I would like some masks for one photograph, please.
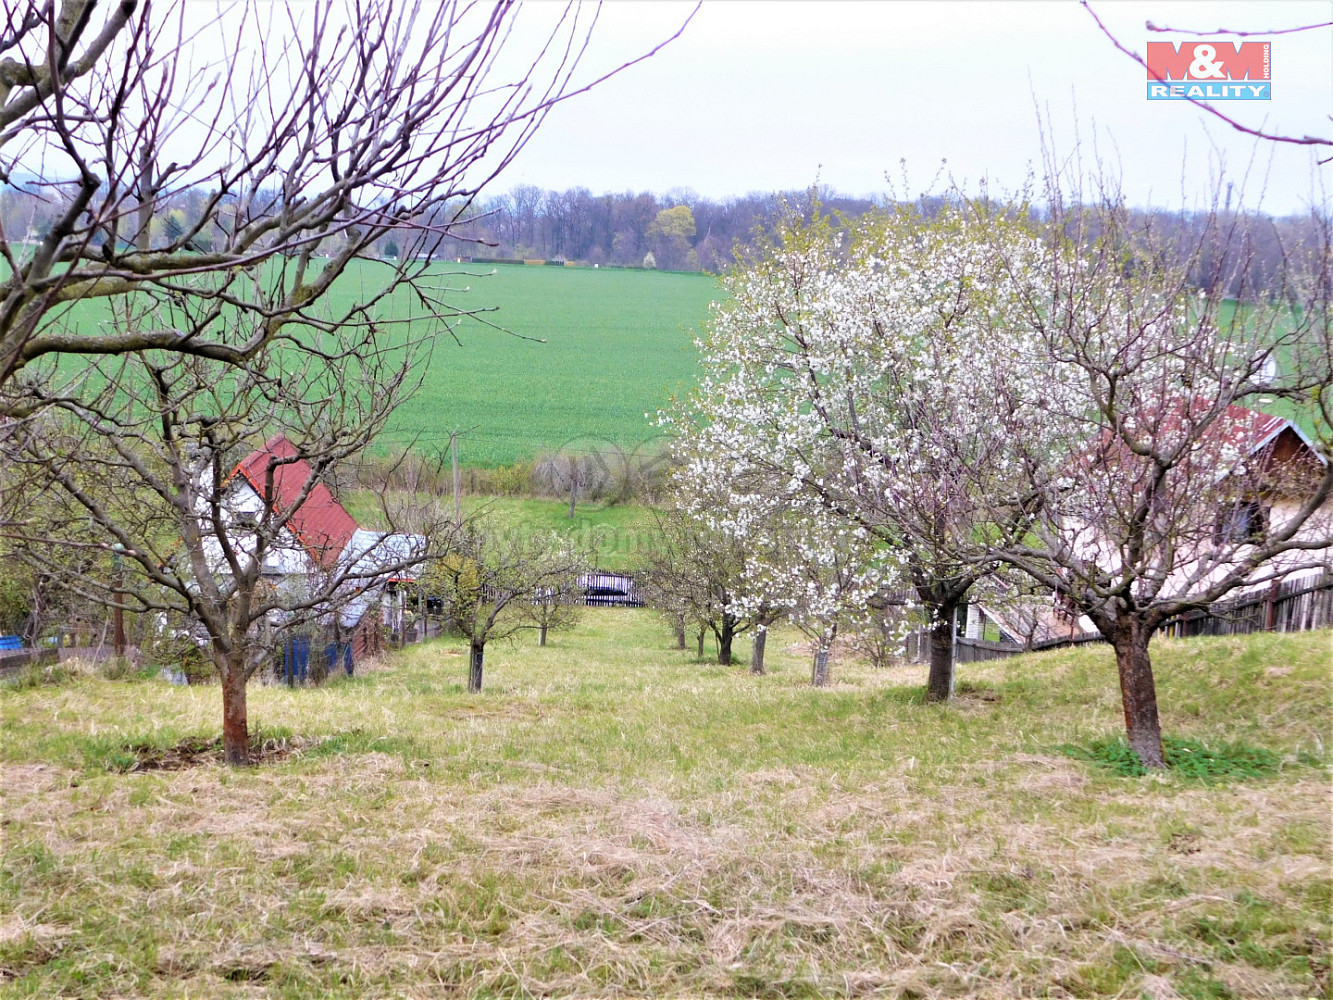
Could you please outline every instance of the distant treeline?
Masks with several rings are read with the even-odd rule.
[[[824,188],[764,194],[757,193],[716,201],[682,188],[663,194],[625,192],[596,195],[583,186],[557,192],[525,184],[501,195],[443,207],[434,218],[414,220],[430,226],[384,237],[374,249],[382,256],[565,263],[721,273],[735,262],[737,249],[774,230],[782,213],[793,210],[807,216],[815,206],[828,215],[850,221],[891,203],[889,198],[854,198]],[[1180,260],[1194,260],[1193,280],[1201,286],[1210,284],[1209,263],[1221,253],[1189,254],[1189,246],[1244,247],[1248,270],[1229,279],[1236,287],[1228,291],[1250,295],[1277,290],[1284,254],[1314,242],[1329,220],[1310,215],[1275,218],[1264,215],[1241,216],[1222,209],[1200,212],[1140,211],[1138,230],[1151,233],[1168,255],[1175,246]],[[15,183],[0,186],[0,223],[11,242],[33,241],[46,236],[66,194],[58,187],[37,190]],[[209,196],[204,189],[186,189],[169,198],[153,220],[154,239],[168,242],[198,219]],[[924,196],[915,203],[928,217],[948,202],[948,196]],[[203,231],[193,244],[207,250],[211,235]]]
[[[522,260],[573,261],[591,264],[721,272],[734,263],[736,250],[775,230],[782,213],[793,210],[808,216],[816,204],[823,213],[849,222],[874,209],[891,205],[889,198],[853,198],[825,188],[744,196],[716,202],[680,188],[659,196],[648,192],[593,195],[586,187],[559,192],[521,185],[506,194],[480,201],[463,214],[460,234],[481,244],[471,252],[460,250],[458,255]],[[1168,254],[1174,247],[1181,261],[1197,257],[1192,279],[1202,287],[1214,280],[1208,270],[1223,247],[1244,246],[1248,271],[1232,276],[1233,292],[1275,291],[1284,255],[1301,245],[1317,243],[1320,228],[1329,222],[1310,215],[1277,218],[1261,214],[1242,216],[1221,208],[1210,212],[1138,211],[1135,229],[1150,234]],[[947,196],[926,196],[917,200],[917,207],[929,217],[949,201]],[[1196,256],[1186,249],[1201,244],[1215,249]]]

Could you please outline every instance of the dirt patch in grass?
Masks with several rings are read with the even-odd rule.
[[[186,738],[172,745],[164,747],[142,742],[125,744],[108,765],[108,770],[124,773],[160,770],[168,772],[223,762],[223,742],[221,736],[212,739]],[[278,738],[251,737],[250,755],[252,766],[279,763],[305,751],[319,741],[295,736]]]

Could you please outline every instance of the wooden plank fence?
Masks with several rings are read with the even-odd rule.
[[[1333,575],[1319,578],[1276,582],[1262,594],[1248,594],[1177,617],[1160,628],[1158,635],[1177,637],[1236,635],[1263,632],[1297,632],[1333,627]],[[1036,642],[1028,648],[1016,643],[987,641],[959,637],[956,641],[955,662],[961,664],[1001,659],[1025,653],[1106,640],[1098,633],[1088,633],[1079,636]],[[923,650],[925,643],[919,640],[918,644]]]
[[[0,650],[0,679],[17,674],[24,668],[31,665],[43,665],[57,662],[59,658],[59,651],[54,647],[34,649],[30,648]]]
[[[955,653],[955,663],[959,664],[981,662],[1052,649],[1105,641],[1101,634],[1096,632],[1035,642],[1027,647],[1016,643],[998,642],[960,637],[956,638]]]
[[[1183,615],[1163,627],[1162,634],[1181,637],[1244,634],[1265,631],[1288,632],[1306,631],[1333,626],[1333,575],[1314,579],[1308,578],[1274,583],[1261,595],[1247,595],[1215,604],[1206,609]]]

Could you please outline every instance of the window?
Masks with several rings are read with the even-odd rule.
[[[1261,536],[1268,530],[1268,511],[1259,501],[1253,500],[1239,501],[1224,509],[1219,516],[1214,537],[1217,544],[1243,544]]]

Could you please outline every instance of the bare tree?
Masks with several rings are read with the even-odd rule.
[[[575,518],[577,501],[594,498],[609,486],[611,478],[605,463],[597,451],[587,450],[577,445],[568,444],[559,450],[544,452],[538,457],[534,467],[534,477],[541,489],[549,493],[568,496],[568,518]]]
[[[485,646],[492,641],[510,639],[525,629],[543,630],[550,621],[546,601],[571,600],[579,577],[589,569],[588,554],[556,534],[546,536],[505,529],[479,518],[465,523],[450,554],[434,563],[426,582],[433,596],[441,598],[445,615],[469,642],[468,692],[478,692],[482,689]]]
[[[549,585],[533,594],[528,614],[538,634],[538,646],[546,647],[548,634],[551,630],[563,630],[572,628],[581,620],[584,607],[582,594],[576,584],[567,582],[564,586]]]
[[[230,363],[244,363],[279,342],[306,345],[314,334],[366,322],[394,297],[411,300],[415,315],[444,325],[461,313],[430,259],[445,253],[479,191],[514,159],[554,105],[600,82],[577,73],[596,17],[576,5],[552,9],[551,26],[528,52],[515,51],[516,3],[360,1],[309,6],[243,2],[208,17],[186,2],[97,4],[91,0],[15,0],[0,29],[0,179],[51,207],[41,232],[0,233],[0,385],[39,359],[54,354],[104,355],[157,348]],[[164,307],[135,326],[108,325],[96,302],[130,295]],[[328,305],[333,284],[360,259],[368,259],[356,294]],[[412,251],[386,262],[373,249],[389,234]],[[172,323],[167,306],[188,301],[192,322]],[[10,412],[25,412],[22,399],[9,398]]]
[[[334,465],[363,450],[414,383],[411,364],[425,360],[421,342],[466,312],[451,305],[447,276],[431,263],[461,229],[476,194],[512,160],[555,104],[600,82],[577,74],[595,19],[576,6],[550,9],[549,28],[526,53],[514,51],[516,6],[359,0],[309,7],[244,1],[209,18],[187,3],[98,5],[88,0],[25,0],[9,6],[0,39],[0,179],[50,206],[41,231],[0,232],[0,411],[21,421],[5,428],[11,463],[60,496],[67,514],[101,534],[87,544],[132,562],[139,579],[127,590],[88,570],[73,573],[73,586],[117,607],[172,610],[195,621],[223,681],[225,756],[235,764],[247,760],[246,682],[259,666],[273,630],[332,615],[385,573],[413,566],[428,555],[422,545],[378,537],[363,550],[299,536],[298,521]],[[234,509],[236,460],[276,429],[288,444],[249,483],[257,508]],[[22,491],[6,490],[13,533],[38,544],[70,538],[60,523],[33,517]],[[298,548],[312,565],[271,588],[273,570],[296,558]],[[390,233],[406,252],[386,263],[375,248]],[[81,368],[60,361],[70,354],[87,358]],[[43,564],[42,544],[25,547]]]
[[[26,475],[25,489],[6,491],[8,534],[21,540],[23,556],[39,570],[60,576],[71,590],[115,608],[143,613],[164,611],[187,621],[210,654],[222,688],[224,752],[230,764],[248,762],[247,683],[289,632],[310,625],[335,626],[350,609],[366,612],[386,577],[414,572],[447,537],[447,530],[418,519],[411,534],[359,530],[323,484],[331,468],[360,452],[373,440],[402,396],[413,388],[414,347],[376,348],[373,329],[353,329],[325,339],[321,355],[271,349],[247,363],[230,365],[186,354],[149,351],[95,360],[72,386],[57,368],[46,383],[25,385],[25,396],[40,404],[36,415],[7,425],[4,446],[8,475]],[[72,548],[103,556],[98,563],[71,566],[66,552]],[[129,571],[109,575],[104,563],[111,555]],[[382,513],[392,528],[394,510]]]
[[[1050,388],[1037,399],[1017,389],[996,415],[1010,443],[1009,460],[1024,470],[1025,495],[998,499],[1027,506],[1028,530],[994,546],[990,553],[1026,572],[1090,619],[1115,648],[1129,745],[1146,766],[1163,767],[1160,723],[1149,646],[1155,631],[1174,616],[1209,605],[1237,588],[1257,586],[1303,570],[1327,568],[1333,537],[1333,373],[1330,313],[1333,267],[1326,219],[1315,245],[1287,247],[1281,288],[1260,297],[1243,285],[1239,302],[1222,297],[1233,275],[1246,273],[1244,232],[1225,233],[1220,246],[1195,245],[1194,262],[1210,252],[1215,273],[1200,292],[1151,229],[1137,229],[1122,201],[1105,195],[1096,209],[1080,197],[1071,208],[1053,183],[1051,249],[1044,267],[1022,269],[1031,282],[1029,325],[1041,335],[1043,349],[1033,362],[1051,375]]]
[[[666,616],[683,644],[684,629],[697,627],[701,640],[705,632],[711,632],[717,641],[717,663],[729,666],[733,661],[733,645],[736,637],[777,620],[776,609],[753,593],[748,586],[744,544],[711,527],[678,505],[670,504],[657,513],[658,536],[642,586],[647,602]],[[758,662],[762,674],[762,645]]]

